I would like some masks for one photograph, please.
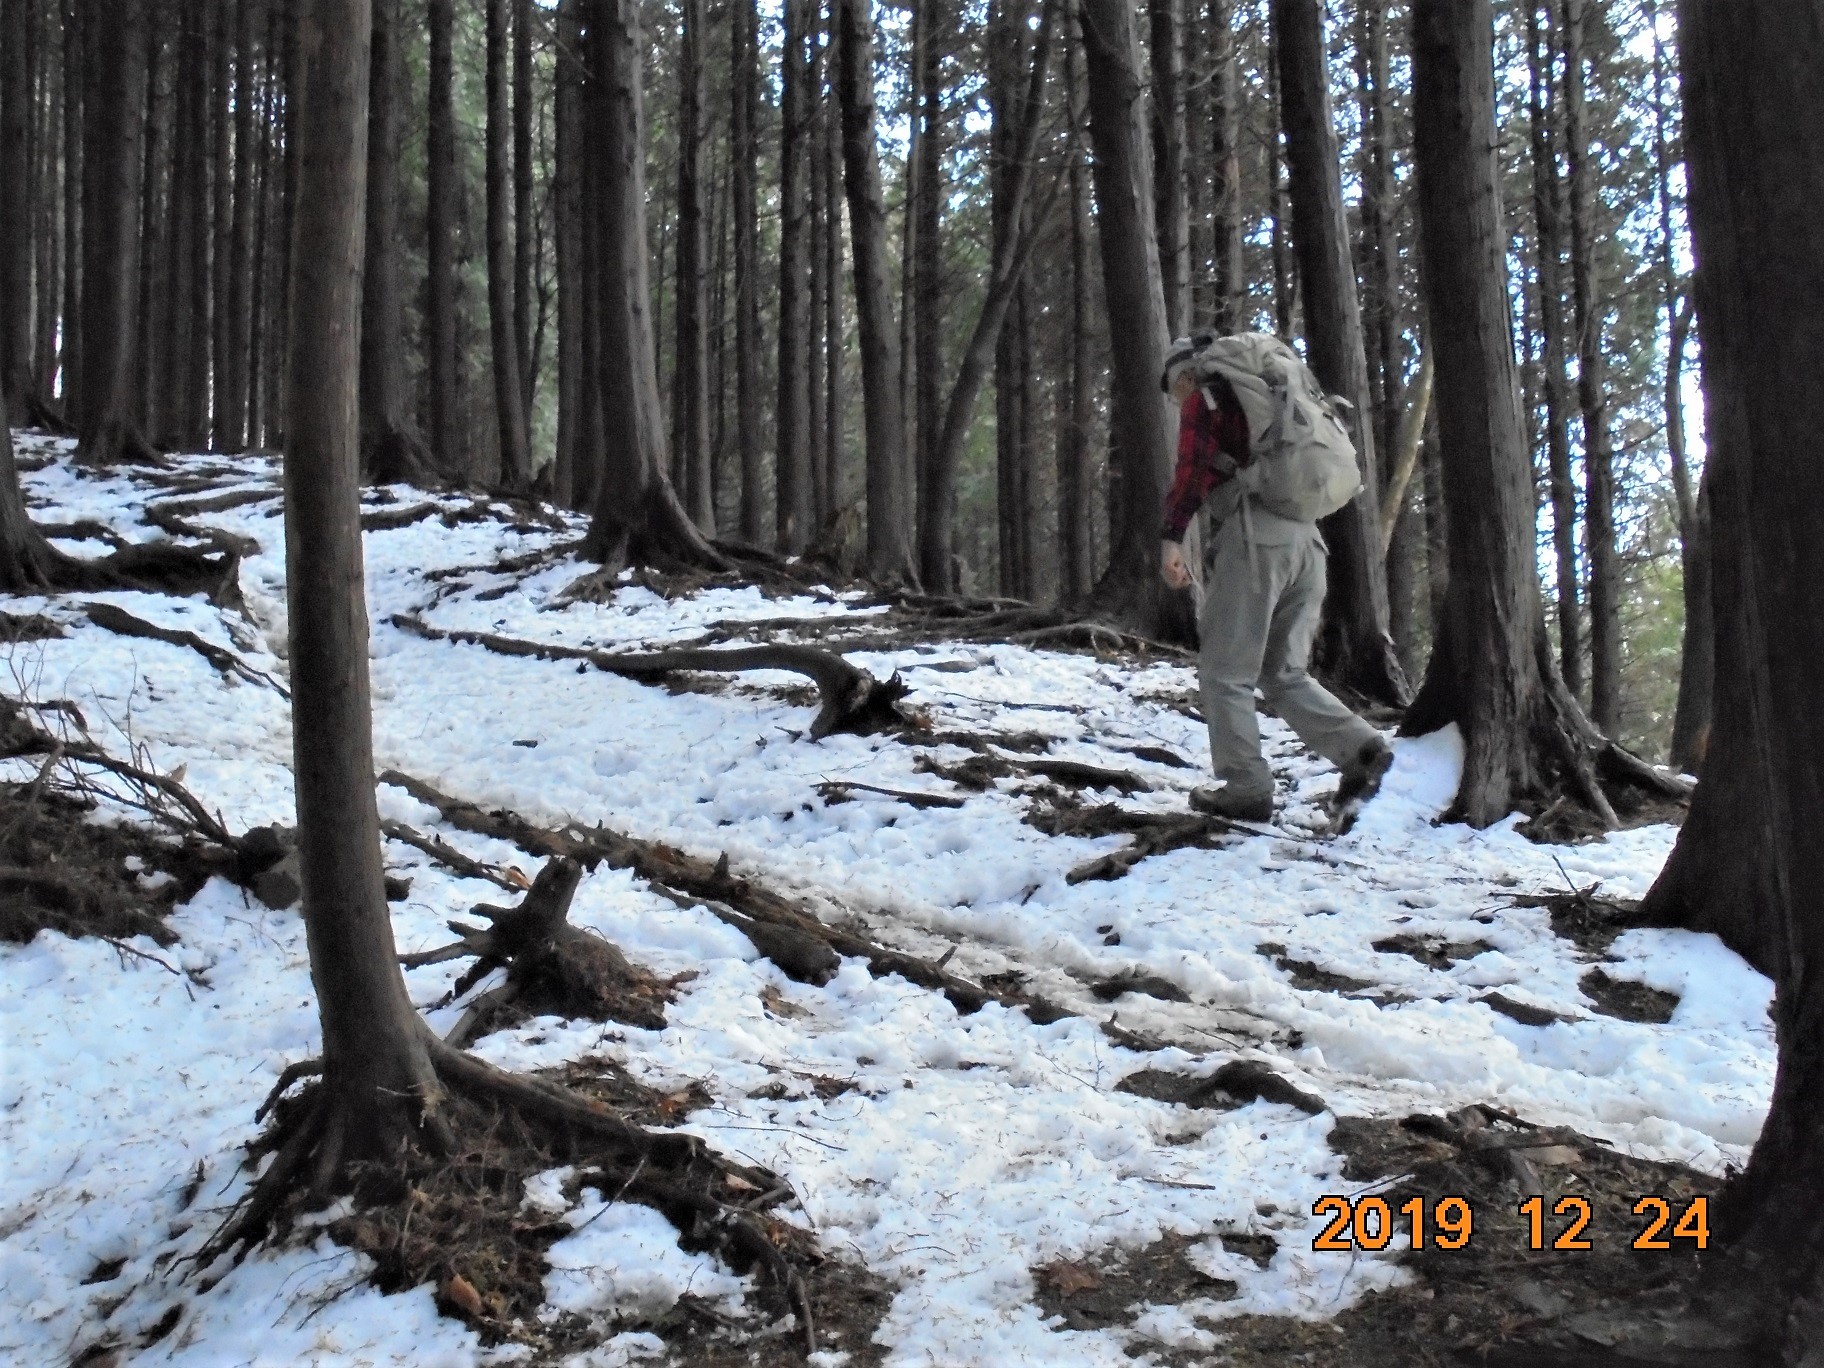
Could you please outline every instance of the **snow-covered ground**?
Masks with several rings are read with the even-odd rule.
[[[416,611],[432,624],[604,649],[693,638],[714,622],[867,612],[831,593],[786,600],[719,588],[674,603],[630,584],[605,605],[560,600],[587,567],[564,556],[521,578],[486,568],[574,534],[499,520],[435,521],[367,535],[377,759],[451,793],[546,823],[594,822],[715,857],[921,954],[956,948],[952,971],[1024,973],[1035,990],[1089,1014],[1040,1027],[996,1005],[962,1018],[939,996],[851,961],[822,989],[788,981],[735,930],[604,866],[584,882],[572,915],[662,975],[693,969],[661,1031],[544,1019],[482,1039],[477,1052],[516,1070],[604,1056],[668,1091],[696,1081],[715,1099],[681,1127],[788,1178],[825,1249],[863,1264],[894,1290],[879,1336],[893,1365],[1126,1365],[1165,1345],[1212,1347],[1225,1317],[1258,1311],[1320,1319],[1404,1275],[1386,1258],[1311,1253],[1315,1198],[1347,1187],[1326,1137],[1334,1118],[1262,1102],[1223,1113],[1158,1103],[1113,1088],[1141,1068],[1206,1074],[1238,1056],[1264,1060],[1343,1114],[1395,1116],[1483,1102],[1713,1171],[1742,1160],[1759,1127],[1774,1073],[1767,982],[1708,936],[1635,930],[1617,941],[1607,973],[1680,994],[1671,1022],[1645,1026],[1597,1014],[1577,984],[1590,965],[1515,895],[1599,883],[1608,896],[1639,897],[1671,848],[1671,829],[1644,828],[1578,847],[1540,848],[1511,829],[1432,825],[1451,797],[1461,756],[1453,733],[1402,742],[1384,790],[1349,836],[1322,843],[1295,834],[1336,778],[1273,721],[1264,726],[1288,800],[1287,831],[1145,859],[1121,880],[1067,884],[1068,871],[1125,840],[1047,836],[1020,819],[1029,801],[1010,780],[954,809],[919,809],[867,792],[833,805],[817,795],[826,779],[955,793],[913,762],[923,752],[882,737],[805,738],[810,709],[768,693],[796,676],[747,675],[721,693],[676,693],[562,662],[512,658],[395,629],[389,615]],[[317,1027],[301,921],[216,881],[174,914],[168,967],[49,933],[0,955],[0,1363],[63,1365],[98,1343],[121,1345],[120,1363],[465,1365],[514,1359],[435,1311],[429,1289],[385,1297],[362,1282],[362,1259],[322,1238],[256,1254],[205,1293],[183,1264],[245,1184],[238,1152],[279,1069],[316,1051]],[[273,689],[223,678],[193,651],[96,629],[71,599],[9,601],[64,623],[67,637],[11,648],[9,690],[77,701],[100,737],[124,751],[129,736],[239,829],[291,816],[289,710]],[[1189,671],[1002,645],[946,644],[850,658],[881,675],[898,668],[938,730],[1045,733],[1050,756],[1138,772],[1155,786],[1127,806],[1178,811],[1201,772],[1136,759],[1135,745],[1208,760],[1201,724],[1169,704],[1195,682]],[[588,1193],[550,1259],[549,1306],[601,1317],[604,1344],[574,1361],[585,1368],[652,1360],[663,1344],[612,1322],[692,1294],[738,1300],[753,1289],[706,1256],[683,1253],[658,1215]],[[1034,1268],[1148,1245],[1169,1232],[1195,1238],[1193,1264],[1241,1286],[1238,1299],[1161,1309],[1124,1330],[1066,1330],[1034,1304]],[[273,499],[192,517],[259,542],[241,569],[245,618],[194,600],[132,594],[93,595],[232,649],[257,668],[283,678],[285,562],[274,465],[248,457],[218,487],[273,489]],[[137,541],[154,537],[138,509],[171,492],[58,462],[25,478],[40,520],[98,519]],[[445,918],[498,894],[389,842],[388,865],[414,878],[393,919],[403,952],[443,943]],[[449,828],[399,789],[380,788],[382,810],[489,861],[528,863],[515,850]],[[1132,995],[1101,1005],[1083,985],[1132,968],[1173,981],[1189,1004]],[[1371,945],[1397,934],[1481,948],[1443,969]],[[1110,1015],[1175,1047],[1139,1054],[1114,1045],[1094,1023]],[[1369,984],[1351,993],[1294,987],[1282,958]],[[1476,1000],[1493,990],[1569,1019],[1526,1027]],[[1219,1233],[1272,1233],[1279,1246],[1267,1267],[1223,1249]],[[461,967],[441,964],[407,975],[417,1001],[436,1002]],[[148,1349],[136,1346],[176,1308],[175,1326]],[[528,1199],[562,1208],[555,1178]],[[812,1077],[855,1084],[826,1101]],[[226,472],[222,458],[194,457],[187,469]]]

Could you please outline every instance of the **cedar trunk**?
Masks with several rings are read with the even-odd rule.
[[[1546,635],[1536,573],[1532,476],[1515,376],[1503,222],[1497,177],[1491,0],[1418,0],[1414,8],[1415,152],[1424,292],[1429,308],[1428,342],[1436,349],[1436,393],[1448,535],[1449,574],[1427,677],[1403,727],[1411,735],[1457,722],[1464,735],[1466,757],[1454,814],[1481,827],[1560,790],[1572,791],[1611,825],[1615,820],[1596,767],[1635,783],[1654,783],[1652,773],[1596,733],[1561,682]]]
[[[912,514],[900,397],[901,356],[891,314],[884,197],[877,146],[873,23],[867,0],[840,0],[840,71],[845,191],[848,204],[862,366],[864,419],[866,432],[867,560],[869,572],[881,581],[915,580],[910,523]]]
[[[1159,574],[1161,516],[1168,483],[1175,423],[1158,387],[1167,337],[1153,210],[1154,205],[1139,52],[1130,6],[1122,0],[1082,0],[1080,19],[1086,54],[1089,129],[1101,260],[1112,361],[1110,406],[1111,482],[1119,492],[1110,519],[1110,562],[1091,599],[1097,611],[1141,633],[1187,640],[1193,632],[1189,591],[1169,591]]]
[[[427,198],[426,370],[428,377],[429,439],[434,460],[444,473],[454,475],[463,470],[464,445],[459,434],[456,389],[457,367],[455,305],[456,156],[453,81],[453,0],[427,0],[428,59]]]
[[[703,168],[705,85],[703,0],[684,0],[679,65],[680,112],[679,131],[676,351],[672,411],[676,465],[684,504],[700,531],[713,537],[715,521],[711,473],[707,314],[707,233],[704,212]]]
[[[1736,1314],[1768,1364],[1815,1363],[1824,1352],[1824,1227],[1816,1218],[1815,1200],[1824,1180],[1824,988],[1824,887],[1815,876],[1817,831],[1824,822],[1824,718],[1816,707],[1816,683],[1824,662],[1824,614],[1815,588],[1824,572],[1824,468],[1816,458],[1817,432],[1824,427],[1824,382],[1814,362],[1824,351],[1824,321],[1814,304],[1824,293],[1824,146],[1824,15],[1808,0],[1742,5],[1725,0],[1686,0],[1680,12],[1698,316],[1712,457],[1719,638],[1718,721],[1693,810],[1661,885],[1687,877],[1706,853],[1725,864],[1750,845],[1761,855],[1746,908],[1776,947],[1778,1064],[1770,1111],[1748,1165],[1717,1215],[1727,1250],[1712,1264],[1723,1285],[1719,1315]],[[1757,790],[1762,802],[1723,807],[1731,789]]]
[[[1362,486],[1354,500],[1321,524],[1329,550],[1329,586],[1315,656],[1324,672],[1368,698],[1394,707],[1405,705],[1409,690],[1390,636],[1383,560],[1379,537],[1379,484],[1371,394],[1328,85],[1322,13],[1318,0],[1273,0],[1272,10],[1290,179],[1293,236],[1303,288],[1308,360],[1320,385],[1354,404],[1353,434],[1360,461]]]
[[[1242,329],[1247,284],[1243,261],[1243,220],[1241,199],[1240,140],[1240,97],[1234,0],[1209,0],[1209,18],[1213,68],[1210,81],[1212,192],[1212,232],[1214,287],[1214,327],[1227,334]]]
[[[373,0],[368,138],[368,166],[361,332],[360,393],[362,466],[368,477],[381,482],[422,478],[426,464],[422,447],[407,420],[399,249],[400,121],[401,69],[398,0]]]
[[[1184,334],[1192,324],[1192,272],[1188,199],[1186,192],[1186,86],[1183,0],[1148,0],[1150,25],[1151,121],[1155,160],[1155,212],[1167,331],[1174,337]]]
[[[645,151],[638,0],[590,0],[592,79],[601,85],[604,117],[599,127],[601,180],[597,229],[599,258],[600,377],[606,464],[583,552],[614,572],[628,563],[723,565],[683,508],[670,481],[656,367],[646,224]]]
[[[811,72],[805,49],[815,17],[814,0],[784,0],[781,110],[777,434],[775,532],[778,551],[792,556],[804,551],[812,531],[812,508],[808,366],[808,160],[811,144]]]
[[[508,489],[521,490],[530,485],[531,467],[524,387],[515,327],[512,185],[510,158],[511,114],[507,76],[509,33],[507,0],[486,0],[485,88],[486,92],[485,149],[487,276],[491,353],[499,444],[499,482]]]
[[[27,398],[33,394],[31,354],[33,312],[31,308],[33,225],[36,197],[29,189],[32,180],[30,151],[31,103],[30,22],[32,7],[23,0],[10,0],[0,8],[0,184],[10,187],[0,204],[0,390],[23,412]]]
[[[1605,387],[1604,314],[1596,291],[1594,215],[1598,194],[1590,151],[1585,96],[1585,0],[1563,0],[1562,52],[1573,316],[1578,342],[1578,403],[1581,410],[1585,483],[1585,540],[1588,549],[1591,711],[1594,722],[1607,733],[1619,724],[1621,651],[1619,570],[1614,519],[1614,472]]]
[[[759,307],[758,201],[757,194],[759,84],[756,0],[733,0],[735,24],[731,52],[733,94],[731,135],[733,164],[733,224],[735,272],[737,431],[741,475],[739,533],[741,540],[756,547],[764,542],[765,506],[759,361],[761,342]]]
[[[295,776],[305,924],[323,1031],[324,1083],[345,1154],[388,1154],[438,1097],[422,1028],[404,987],[384,893],[372,753],[366,610],[359,517],[357,387],[369,48],[368,0],[309,0],[305,18],[303,89],[293,131],[300,142],[298,200],[294,229],[287,412],[296,416],[287,435],[285,509]]]

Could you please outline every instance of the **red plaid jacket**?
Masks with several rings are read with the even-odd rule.
[[[1180,542],[1190,522],[1211,492],[1251,461],[1250,436],[1244,412],[1226,384],[1216,380],[1207,387],[1217,400],[1217,408],[1212,412],[1201,389],[1185,400],[1181,408],[1177,459],[1173,481],[1166,500],[1162,536],[1165,541]]]

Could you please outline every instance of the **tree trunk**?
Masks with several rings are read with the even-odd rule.
[[[1164,639],[1190,639],[1193,612],[1188,591],[1168,591],[1159,575],[1160,527],[1173,450],[1173,418],[1159,391],[1166,332],[1138,51],[1130,10],[1124,0],[1082,0],[1080,19],[1086,52],[1089,127],[1101,259],[1112,362],[1110,406],[1111,482],[1118,482],[1118,510],[1110,513],[1110,563],[1091,598],[1096,611],[1136,631]]]
[[[85,7],[81,0],[62,0],[63,42],[62,64],[63,219],[64,231],[60,325],[62,334],[59,361],[62,408],[66,422],[77,422],[82,411],[78,385],[83,366],[81,346],[81,280],[84,226],[82,217],[85,147],[83,132]]]
[[[1286,154],[1281,118],[1268,134],[1269,209],[1271,224],[1272,297],[1276,334],[1289,341],[1293,335],[1299,285],[1288,245],[1286,191],[1282,175]],[[1278,25],[1268,24],[1268,60],[1266,64],[1267,104],[1276,112],[1283,105],[1279,90]]]
[[[1711,478],[1707,468],[1685,533],[1683,600],[1685,617],[1679,687],[1668,757],[1673,767],[1687,773],[1698,773],[1708,747],[1714,712],[1717,630],[1712,567],[1715,553],[1711,529]]]
[[[1813,875],[1817,832],[1824,819],[1824,721],[1816,708],[1816,681],[1824,663],[1824,619],[1815,589],[1824,571],[1824,470],[1815,458],[1816,434],[1824,424],[1824,384],[1816,369],[1824,328],[1814,303],[1824,292],[1824,101],[1815,73],[1824,68],[1824,27],[1811,3],[1732,4],[1723,0],[1687,0],[1681,7],[1691,218],[1711,457],[1719,642],[1717,726],[1693,809],[1660,886],[1701,873],[1706,854],[1750,877],[1733,891],[1711,884],[1706,894],[1753,917],[1772,946],[1779,1062],[1769,1113],[1747,1166],[1716,1214],[1725,1250],[1710,1263],[1721,1286],[1712,1308],[1745,1329],[1767,1364],[1814,1364],[1824,1352],[1824,1234],[1808,1199],[1824,1181],[1824,992],[1816,968],[1824,959],[1824,890]],[[1722,806],[1738,787],[1761,799]]]
[[[1212,192],[1212,228],[1214,291],[1213,324],[1219,332],[1231,333],[1242,329],[1247,284],[1242,254],[1243,232],[1240,156],[1240,97],[1234,0],[1209,0],[1209,20],[1213,68],[1210,80]]]
[[[826,249],[832,190],[825,148],[827,143],[826,123],[832,115],[832,103],[820,81],[813,84],[813,114],[806,152],[809,160],[810,208],[808,227],[809,284],[807,346],[809,425],[807,436],[813,539],[828,523],[833,510],[830,494],[827,429],[828,294],[833,284]],[[818,54],[817,69],[828,70],[829,52],[826,45]],[[821,27],[821,12],[816,10],[814,27]]]
[[[222,3],[211,7],[210,30],[211,58],[211,90],[208,120],[211,161],[211,206],[207,242],[210,272],[209,300],[210,334],[208,385],[209,429],[212,450],[225,451],[221,406],[225,385],[226,357],[231,345],[228,318],[232,257],[230,248],[233,218],[234,153],[231,118],[234,60],[234,36],[238,4]]]
[[[813,530],[809,439],[808,336],[808,270],[807,195],[812,105],[811,72],[805,49],[815,22],[815,0],[784,0],[781,106],[778,391],[775,531],[778,551],[791,556],[804,551]]]
[[[486,0],[485,86],[486,90],[485,153],[487,263],[490,336],[500,463],[499,480],[507,488],[521,491],[530,485],[531,468],[522,371],[517,348],[513,242],[512,183],[509,142],[511,134],[507,72],[509,43],[508,0]]]
[[[707,137],[704,124],[705,72],[702,57],[705,18],[703,0],[684,0],[679,63],[680,114],[679,133],[676,352],[672,414],[677,467],[681,474],[683,503],[699,529],[707,536],[715,535],[715,511],[712,497],[707,322],[706,312],[707,242],[703,200],[703,150]]]
[[[64,228],[63,207],[59,176],[64,165],[66,145],[62,135],[62,63],[52,51],[50,35],[57,31],[57,4],[45,2],[37,11],[42,34],[38,57],[41,91],[36,107],[38,161],[37,180],[40,209],[35,270],[32,383],[35,405],[55,413],[58,325]],[[68,42],[67,31],[57,39],[60,47]]]
[[[1408,700],[1408,688],[1390,637],[1378,514],[1379,480],[1367,366],[1328,86],[1326,51],[1319,0],[1271,0],[1289,167],[1294,241],[1303,289],[1308,358],[1319,384],[1354,404],[1353,434],[1361,465],[1362,487],[1352,502],[1322,522],[1329,549],[1329,588],[1314,657],[1326,673],[1365,696],[1397,708]]]
[[[823,244],[827,288],[825,297],[826,399],[824,474],[827,484],[825,496],[828,520],[836,518],[844,505],[842,461],[845,394],[843,360],[845,352],[844,293],[841,287],[843,198],[842,189],[842,131],[839,95],[840,47],[840,0],[829,0],[826,15],[825,63],[829,86],[824,145],[821,151],[828,194],[826,233]]]
[[[763,545],[765,503],[761,435],[764,430],[761,410],[759,360],[762,343],[759,310],[758,200],[757,195],[759,79],[756,0],[734,0],[735,29],[731,52],[734,97],[731,139],[733,145],[735,289],[736,293],[737,441],[740,446],[741,488],[739,532],[741,540],[755,547]]]
[[[1415,154],[1424,291],[1429,307],[1428,343],[1436,349],[1436,390],[1449,530],[1449,577],[1426,678],[1403,729],[1414,735],[1454,722],[1462,728],[1467,756],[1453,815],[1481,827],[1561,789],[1573,792],[1611,825],[1616,817],[1598,779],[1597,762],[1628,770],[1627,778],[1646,783],[1651,775],[1595,733],[1561,682],[1547,642],[1536,573],[1532,476],[1515,379],[1503,224],[1496,168],[1493,26],[1490,0],[1416,0],[1414,11]]]
[[[153,396],[161,417],[152,430],[161,444],[179,450],[195,450],[206,436],[198,431],[203,415],[197,411],[199,398],[206,394],[206,373],[199,363],[207,358],[207,329],[198,330],[197,292],[206,289],[206,272],[196,271],[198,248],[205,250],[206,219],[199,221],[199,210],[207,208],[206,151],[201,119],[206,89],[206,67],[201,8],[197,0],[178,0],[175,82],[174,148],[168,210],[170,229],[162,351],[165,357],[165,382],[159,395]]]
[[[554,234],[557,263],[557,429],[551,498],[561,506],[574,508],[578,457],[585,425],[582,330],[589,322],[581,259],[583,248],[581,163],[581,90],[579,0],[560,0],[556,15],[555,71]]]
[[[1084,165],[1083,141],[1087,110],[1081,45],[1071,43],[1065,61],[1070,134],[1068,180],[1071,281],[1068,373],[1060,391],[1066,396],[1057,428],[1059,446],[1058,497],[1060,596],[1065,604],[1081,601],[1090,591],[1094,580],[1093,471],[1090,442],[1094,397],[1090,370],[1089,339],[1093,301],[1090,260],[1090,213],[1088,173]]]
[[[1567,687],[1574,695],[1583,693],[1582,597],[1576,542],[1576,499],[1567,432],[1567,395],[1561,221],[1562,186],[1557,164],[1554,87],[1550,64],[1551,38],[1540,29],[1538,0],[1527,0],[1530,113],[1539,318],[1543,349],[1542,384],[1556,564],[1556,606],[1560,667]],[[1555,0],[1546,0],[1548,21],[1552,19]]]
[[[0,208],[0,388],[21,411],[35,388],[31,382],[32,275],[33,215],[37,201],[31,191],[30,138],[32,103],[32,81],[30,29],[31,7],[23,0],[10,0],[0,11],[0,182],[12,188]]]
[[[383,884],[372,753],[366,610],[359,517],[357,391],[369,32],[367,0],[307,0],[306,63],[295,131],[300,147],[287,411],[296,417],[287,438],[285,506],[295,771],[304,915],[323,1031],[324,1082],[343,1154],[379,1157],[417,1130],[421,1113],[434,1113],[438,1093],[420,1024],[398,968]]]
[[[138,425],[133,350],[139,271],[139,218],[143,165],[146,17],[144,0],[121,0],[117,4],[89,9],[86,16],[93,24],[85,99],[83,320],[84,358],[79,454],[84,459],[104,464],[148,449]]]
[[[1022,403],[1024,358],[1019,353],[1017,332],[1002,328],[997,337],[994,354],[996,465],[996,515],[999,593],[1012,598],[1029,598],[1033,592],[1026,573],[1029,561],[1023,514],[1026,496],[1021,458],[1028,418]],[[991,115],[990,166],[991,231],[996,240],[1010,239],[1020,225],[1010,206],[1010,187],[1019,169],[1016,148],[1022,119],[1019,75],[1024,54],[1024,0],[998,0],[990,7],[986,93]],[[1011,308],[1018,315],[1017,292]]]
[[[232,187],[232,210],[226,238],[218,241],[215,249],[226,256],[227,268],[217,278],[226,282],[218,300],[224,345],[216,370],[216,443],[220,450],[232,453],[244,450],[247,442],[248,357],[251,345],[250,310],[252,306],[253,212],[255,207],[257,151],[254,36],[257,30],[256,0],[238,0],[234,10],[235,28]]]
[[[529,432],[532,425],[538,363],[538,339],[533,322],[535,292],[534,265],[537,254],[537,224],[534,203],[535,172],[533,139],[535,94],[533,87],[532,26],[533,0],[513,0],[512,21],[514,287],[513,291],[515,351],[521,367],[522,407]]]
[[[1155,213],[1167,329],[1172,338],[1185,334],[1192,324],[1192,279],[1189,243],[1189,211],[1186,190],[1186,90],[1183,0],[1148,0],[1150,27],[1151,100],[1150,105],[1154,161]]]
[[[132,390],[138,401],[133,417],[140,430],[156,441],[164,437],[172,394],[171,373],[175,359],[168,333],[172,315],[173,154],[172,124],[180,80],[171,71],[174,59],[185,47],[175,34],[174,0],[140,0],[145,7],[145,70],[143,156],[137,216],[138,266],[134,317],[136,330],[131,347],[133,373]]]
[[[720,567],[724,564],[687,515],[670,482],[656,367],[646,225],[645,156],[640,30],[637,0],[590,0],[592,79],[602,85],[605,117],[597,129],[601,151],[600,220],[600,380],[607,463],[583,551],[613,573],[628,563],[663,563]]]
[[[373,0],[367,163],[366,213],[359,384],[362,467],[369,478],[382,482],[422,479],[426,472],[426,455],[407,418],[399,249],[400,221],[400,104],[402,78],[398,0]]]
[[[1577,390],[1582,419],[1585,484],[1585,537],[1589,559],[1590,666],[1592,718],[1605,732],[1613,732],[1619,723],[1621,651],[1619,604],[1620,585],[1614,519],[1613,461],[1604,374],[1604,311],[1597,294],[1593,213],[1599,193],[1590,154],[1584,87],[1584,0],[1563,0],[1562,44],[1573,312],[1579,355]]]
[[[916,319],[915,391],[918,447],[918,529],[921,579],[931,592],[953,592],[957,587],[954,547],[955,489],[942,479],[940,448],[943,420],[940,385],[944,367],[942,223],[946,131],[938,34],[951,32],[947,14],[940,11],[941,0],[920,0],[924,44],[916,72],[919,105],[917,197],[914,204],[915,240],[913,307]]]
[[[908,486],[900,396],[901,359],[892,319],[888,284],[885,210],[876,132],[874,40],[869,0],[841,0],[840,72],[845,190],[848,203],[862,366],[866,441],[868,570],[879,581],[916,580],[909,524],[913,511]]]
[[[453,79],[453,0],[427,0],[428,63],[427,200],[426,368],[428,379],[429,443],[438,469],[453,476],[464,470],[466,464],[457,408],[457,351],[455,309],[457,181]]]

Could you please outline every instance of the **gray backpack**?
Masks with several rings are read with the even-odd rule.
[[[1216,338],[1200,350],[1190,364],[1213,411],[1218,401],[1206,386],[1211,376],[1221,376],[1230,385],[1247,419],[1253,461],[1235,477],[1237,497],[1249,497],[1270,512],[1295,521],[1314,522],[1339,510],[1362,488],[1357,456],[1346,421],[1352,407],[1347,400],[1326,394],[1295,350],[1276,336],[1260,333],[1242,333]]]

